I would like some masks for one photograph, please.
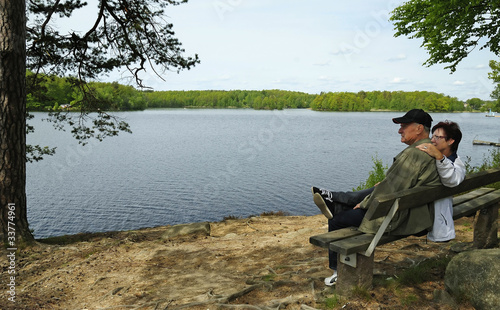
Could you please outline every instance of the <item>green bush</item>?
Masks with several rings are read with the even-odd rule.
[[[372,157],[373,165],[373,170],[369,172],[369,174],[368,178],[365,183],[360,183],[360,184],[357,188],[353,188],[353,191],[357,191],[373,187],[375,184],[381,181],[385,178],[386,170],[387,172],[388,166],[386,165],[384,166],[381,159],[379,159],[377,155],[374,157]]]
[[[478,166],[470,166],[470,157],[468,157],[465,163],[466,169],[467,174],[479,172],[494,168],[500,168],[500,149],[494,149],[489,151],[489,155],[484,156],[482,164]],[[485,186],[493,188],[500,189],[500,182],[498,182]]]

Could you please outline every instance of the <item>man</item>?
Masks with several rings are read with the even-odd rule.
[[[386,173],[385,179],[373,188],[362,193],[358,192],[354,193],[331,192],[321,189],[313,188],[314,201],[322,211],[329,219],[329,231],[352,226],[359,226],[359,230],[365,233],[376,233],[385,217],[369,221],[363,217],[370,206],[374,197],[418,186],[437,186],[441,185],[434,158],[416,148],[420,144],[432,142],[429,137],[432,119],[429,114],[420,109],[412,109],[402,117],[394,118],[393,122],[400,125],[398,132],[401,136],[401,141],[409,146],[396,156],[393,163]],[[419,207],[397,212],[385,231],[395,235],[410,235],[423,233],[433,225],[433,218],[430,206],[426,204]],[[330,251],[330,268],[334,270],[334,274],[330,277],[325,279],[325,284],[331,286],[337,281],[337,253]],[[338,202],[343,202],[355,196],[360,202],[351,209],[343,205],[344,210],[333,216],[330,210],[338,210]]]

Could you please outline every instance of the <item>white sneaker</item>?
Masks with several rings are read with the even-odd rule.
[[[314,202],[325,216],[328,219],[332,219],[333,217],[333,215],[327,205],[323,197],[319,193],[315,193],[313,196],[313,200]]]
[[[324,283],[325,281],[325,285],[329,286],[333,286],[336,282],[338,277],[337,272],[338,271],[334,271],[333,275],[331,277],[325,278]]]

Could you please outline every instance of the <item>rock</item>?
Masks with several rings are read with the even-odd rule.
[[[453,297],[459,301],[469,301],[475,309],[480,310],[497,309],[500,304],[500,249],[485,249],[483,250],[477,250],[460,253],[451,260],[447,267],[445,275],[445,288]]]
[[[166,239],[171,238],[177,236],[197,233],[201,233],[206,235],[210,235],[210,223],[206,222],[201,222],[199,223],[183,224],[175,225],[167,229],[166,230],[164,234],[162,236],[163,239]]]
[[[450,294],[444,290],[435,290],[433,294],[434,300],[435,301],[441,304],[444,304],[449,306],[453,309],[457,309],[458,307],[458,305]]]
[[[473,242],[459,242],[451,244],[450,249],[451,251],[456,253],[460,253],[477,249],[477,248],[474,247]]]
[[[222,238],[227,239],[234,239],[238,237],[239,236],[235,233],[231,233],[227,234]]]

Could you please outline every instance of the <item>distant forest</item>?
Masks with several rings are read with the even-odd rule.
[[[144,91],[138,90],[131,86],[122,85],[116,82],[110,83],[92,82],[84,85],[92,94],[94,98],[92,102],[95,108],[112,111],[141,110],[152,108],[239,108],[266,109],[309,108],[320,111],[402,111],[414,108],[421,108],[427,111],[440,112],[452,112],[484,110],[493,105],[493,101],[484,101],[477,98],[473,98],[463,102],[456,98],[432,92],[420,91],[407,92],[403,91],[361,91],[356,93],[350,92],[330,92],[318,94],[309,94],[301,92],[278,90],[235,90],[225,91],[221,90],[185,91]],[[63,109],[78,111],[83,96],[75,78],[63,78],[56,76],[43,76],[39,83],[33,85],[33,76],[32,72],[27,72],[27,83],[28,87],[27,104],[28,111],[55,111]]]
[[[312,110],[333,111],[363,111],[386,110],[397,110],[401,111],[408,110],[415,108],[420,108],[428,111],[443,112],[466,111],[464,103],[456,98],[447,96],[433,92],[421,91],[403,92],[405,91],[373,91],[369,92],[361,91],[357,93],[340,92],[332,93],[331,92],[318,95],[311,104]]]

